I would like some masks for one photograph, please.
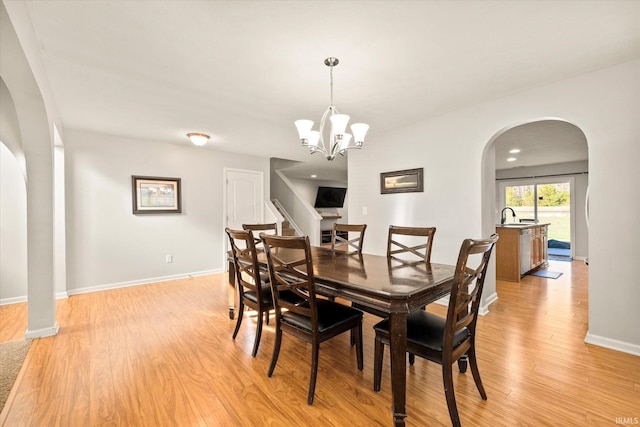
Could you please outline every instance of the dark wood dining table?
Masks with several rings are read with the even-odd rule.
[[[404,426],[406,416],[406,345],[407,315],[449,294],[451,288],[455,266],[432,263],[405,263],[382,256],[366,254],[347,254],[333,251],[329,248],[319,247],[312,247],[312,256],[317,292],[323,295],[345,299],[378,313],[389,316],[390,321],[390,353],[393,405],[392,409],[395,426]],[[229,266],[230,298],[229,312],[230,318],[234,318],[235,296],[233,262]],[[266,265],[265,255],[261,252],[258,256],[259,263]]]

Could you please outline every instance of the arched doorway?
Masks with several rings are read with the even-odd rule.
[[[4,107],[0,115],[2,120],[3,140],[19,162],[23,159],[25,172],[27,208],[26,212],[27,230],[27,282],[28,316],[26,338],[36,338],[57,334],[58,327],[55,317],[54,266],[54,193],[52,184],[54,180],[53,167],[53,128],[47,113],[43,96],[6,9],[3,3],[0,7],[0,49],[3,59],[0,63],[0,76],[3,88],[2,107],[11,106],[7,111]],[[5,138],[4,133],[5,128],[11,130],[9,137]]]
[[[485,147],[482,158],[483,178],[482,197],[483,231],[486,235],[496,231],[495,225],[501,222],[501,211],[506,205],[505,187],[504,182],[515,182],[524,185],[534,185],[539,182],[547,183],[553,181],[572,182],[571,192],[572,202],[571,244],[575,246],[575,258],[580,259],[588,258],[588,233],[585,210],[588,184],[588,149],[586,137],[580,128],[574,124],[560,118],[543,117],[512,124],[498,131],[489,141]],[[513,149],[520,149],[519,153],[508,153]],[[516,161],[507,162],[508,157],[515,157]]]

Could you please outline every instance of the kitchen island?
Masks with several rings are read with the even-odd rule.
[[[521,277],[542,266],[548,265],[547,237],[548,224],[522,223],[496,224],[496,232],[500,237],[496,245],[496,279],[514,282],[520,282]]]

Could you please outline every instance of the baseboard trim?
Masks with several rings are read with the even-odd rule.
[[[68,296],[120,288],[141,285],[149,284],[166,281],[175,280],[212,274],[223,273],[226,269],[215,269],[213,270],[209,270],[197,272],[161,277],[109,284],[101,285],[90,287],[74,289],[55,293],[55,299],[57,300],[70,298]],[[28,302],[28,296],[24,296],[0,299],[0,306]]]
[[[27,302],[27,296],[19,296],[21,297],[17,297],[0,299],[0,306]]]
[[[45,328],[35,330],[31,330],[27,329],[25,333],[25,339],[43,338],[46,337],[53,336],[57,334],[59,330],[59,326],[56,320],[53,326]]]
[[[489,307],[490,305],[498,300],[498,294],[495,292],[489,296],[485,299],[485,304],[481,305],[479,308],[479,315],[482,316],[489,314]]]
[[[212,274],[223,273],[225,269],[216,269],[212,270],[203,271],[181,274],[144,279],[131,281],[114,283],[67,290],[69,296],[89,293],[134,286],[145,285],[155,283],[175,280],[188,278]]]
[[[600,336],[594,335],[588,332],[585,338],[585,343],[594,345],[630,354],[637,356],[640,356],[640,345],[630,343],[613,339]]]
[[[28,302],[28,298],[25,294],[25,296],[23,296],[11,298],[0,299],[0,306],[20,303],[24,303]],[[68,298],[68,294],[65,290],[65,292],[57,292],[55,295],[56,300]]]

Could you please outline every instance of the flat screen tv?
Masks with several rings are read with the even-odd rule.
[[[342,208],[344,204],[344,201],[347,189],[346,188],[332,187],[327,187],[319,186],[318,189],[316,198],[314,206],[316,208]]]

